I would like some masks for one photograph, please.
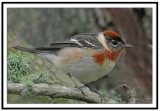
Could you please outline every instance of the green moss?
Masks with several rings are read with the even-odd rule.
[[[69,103],[70,102],[69,99],[60,98],[56,98],[55,100],[54,98],[54,104],[57,103]]]
[[[21,79],[21,83],[24,83],[26,86],[26,90],[23,90],[21,93],[22,96],[34,96],[32,95],[33,87],[33,86],[36,82],[36,84],[41,83],[54,84],[52,83],[56,84],[57,82],[56,81],[52,81],[50,75],[46,72],[40,72],[42,73],[33,74],[27,75],[29,76],[25,76]]]
[[[24,96],[28,95],[29,96],[34,96],[32,94],[34,82],[33,83],[33,78],[37,75],[33,74],[29,74],[31,75],[25,76],[21,79],[21,83],[24,83],[26,86],[27,87],[25,91],[24,89],[21,93],[23,97]]]
[[[10,104],[49,104],[51,100],[52,99],[48,96],[31,96],[33,97],[27,96],[23,96],[12,94],[8,94],[7,97],[7,103]]]
[[[20,82],[22,78],[30,73],[31,69],[30,63],[30,59],[29,59],[24,55],[20,53],[10,53],[9,57],[8,55],[7,64],[7,68],[8,78],[7,78],[9,82],[18,83]]]
[[[115,100],[122,104],[125,104],[126,102],[127,101],[123,101],[121,97],[121,95],[116,96],[116,99]]]
[[[98,91],[100,92],[99,93],[106,97],[116,101],[120,103],[121,104],[125,104],[127,102],[123,100],[122,99],[121,95],[118,95],[114,92],[103,89],[102,89]]]
[[[33,84],[35,84],[31,81],[25,81],[25,84],[27,88],[25,89],[27,90],[23,90],[21,93],[22,96],[34,96],[32,94],[33,88]]]
[[[9,57],[8,55],[7,67],[8,65],[7,69],[8,67],[7,73],[8,71],[8,82],[13,83],[22,83],[26,84],[27,88],[27,90],[23,92],[22,91],[22,95],[31,95],[31,92],[33,88],[31,87],[33,86],[32,75],[30,75],[31,70],[30,59],[28,58],[24,55],[20,53],[10,53]]]
[[[30,59],[24,55],[18,52],[19,53],[12,53],[12,51],[8,57],[8,59],[7,63],[8,67],[6,68],[8,68],[7,73],[8,71],[8,82],[11,83],[24,83],[26,86],[25,91],[24,89],[21,93],[22,96],[34,96],[32,95],[33,87],[33,86],[36,82],[36,84],[41,83],[54,84],[52,83],[57,84],[58,84],[58,81],[54,80],[54,82],[51,78],[51,75],[46,72],[36,73],[37,74],[32,74],[30,73],[34,71],[31,70],[31,66]]]
[[[38,74],[34,77],[33,82],[36,83],[42,83],[53,84],[53,81],[49,78],[51,78],[49,74],[47,72],[43,72]]]

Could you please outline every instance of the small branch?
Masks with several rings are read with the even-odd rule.
[[[118,86],[112,89],[114,89],[114,90],[121,87],[126,90],[126,91],[129,96],[129,103],[134,104],[136,103],[136,89],[134,88],[132,88],[128,85],[126,84],[122,84]]]
[[[101,98],[95,93],[85,89],[83,90],[85,94],[85,98],[84,95],[79,90],[75,88],[71,88],[63,86],[59,86],[44,84],[40,83],[42,84],[34,84],[33,87],[32,94],[36,96],[52,96],[54,98],[60,98],[73,99],[78,100],[89,103],[108,103],[112,104],[114,103],[118,103],[118,102],[107,98],[103,98],[105,99],[101,102]],[[12,83],[14,84],[8,83],[8,94],[19,94],[27,88],[25,84],[17,83]]]

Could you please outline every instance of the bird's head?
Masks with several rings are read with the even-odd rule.
[[[106,50],[111,51],[121,50],[125,48],[132,47],[134,46],[131,45],[126,43],[120,38],[119,34],[115,33],[117,32],[111,31],[104,31],[104,32],[99,34],[97,40],[98,38],[98,40]]]

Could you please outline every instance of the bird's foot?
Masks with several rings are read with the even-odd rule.
[[[100,97],[101,101],[101,102],[106,98],[102,95],[95,89],[86,84],[85,86],[91,91],[95,93]]]
[[[101,101],[101,102],[106,98],[97,91],[95,90],[92,92],[94,92],[100,97]]]
[[[85,94],[83,90],[83,87],[81,87],[77,85],[75,85],[75,89],[76,88],[81,91],[85,98]]]

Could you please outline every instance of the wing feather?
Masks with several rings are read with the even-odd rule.
[[[100,48],[103,46],[98,42],[97,41],[97,37],[96,39],[97,33],[86,33],[84,34],[83,34],[72,36],[70,40],[65,41],[61,42],[57,42],[49,44],[49,45],[36,48],[35,49],[35,50],[42,51],[48,53],[55,53],[60,50],[66,47],[76,47],[80,48],[82,47],[89,48],[93,48],[95,49]]]

